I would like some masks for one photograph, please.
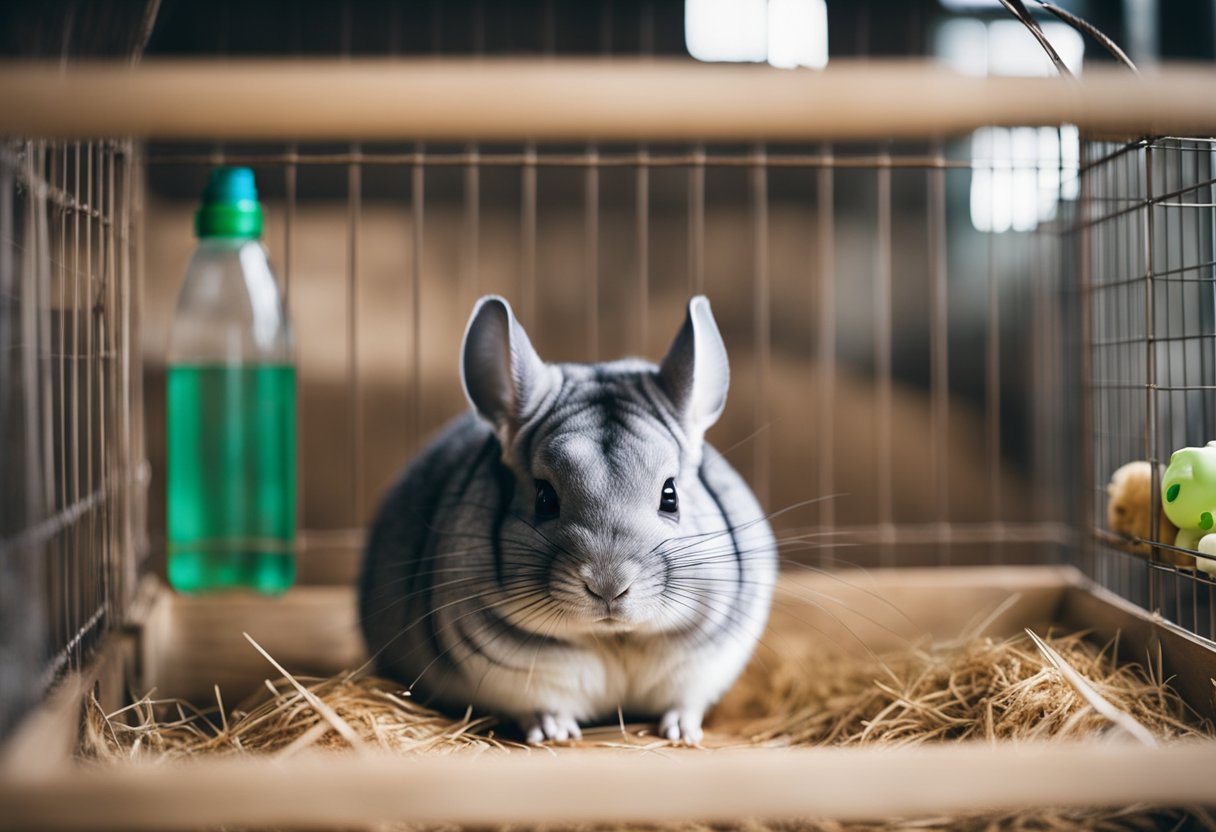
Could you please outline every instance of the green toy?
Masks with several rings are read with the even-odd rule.
[[[1216,556],[1216,440],[1203,447],[1187,447],[1174,452],[1162,479],[1162,504],[1165,514],[1178,528],[1175,544],[1180,547]],[[1216,576],[1216,561],[1197,558],[1197,569]]]

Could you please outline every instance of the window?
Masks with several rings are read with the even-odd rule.
[[[685,37],[689,54],[698,60],[709,62],[766,62],[775,67],[788,68],[803,67],[822,68],[828,61],[826,0],[685,0]]]
[[[1078,185],[1079,135],[1075,126],[1053,127],[987,127],[976,131],[971,138],[972,177],[970,195],[970,213],[973,226],[981,232],[1032,231],[1038,223],[1055,217],[1057,198],[1075,199]],[[972,75],[1046,76],[1055,74],[1054,67],[1034,37],[1018,21],[959,18],[947,21],[938,29],[935,53],[957,71]],[[1045,22],[1040,25],[1066,65],[1075,75],[1081,72],[1084,44],[1080,35],[1063,23]]]

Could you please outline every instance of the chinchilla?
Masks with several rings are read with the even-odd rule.
[[[745,481],[703,439],[725,406],[729,382],[728,355],[706,298],[691,299],[685,321],[660,365],[634,359],[586,365],[544,363],[504,299],[491,296],[479,300],[467,325],[462,352],[462,381],[473,411],[453,421],[409,467],[384,499],[370,531],[361,578],[360,620],[378,671],[408,685],[419,700],[450,711],[472,708],[518,721],[529,743],[580,738],[580,724],[616,718],[619,713],[657,720],[661,736],[690,743],[700,741],[702,717],[734,681],[748,660],[767,620],[776,572],[776,545],[767,519]]]

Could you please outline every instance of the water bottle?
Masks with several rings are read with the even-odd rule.
[[[167,380],[167,573],[172,587],[189,595],[239,587],[274,595],[293,583],[296,497],[296,376],[291,335],[282,300],[261,241],[263,217],[252,170],[236,166],[213,169],[194,220],[199,244],[190,261],[172,322]]]

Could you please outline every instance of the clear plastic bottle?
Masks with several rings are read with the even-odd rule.
[[[172,323],[167,384],[167,510],[168,578],[175,589],[189,594],[243,587],[270,594],[286,591],[295,577],[296,445],[296,381],[291,334],[278,288],[261,242],[262,213],[251,169],[223,167],[213,169],[194,223],[200,243],[189,264]]]

